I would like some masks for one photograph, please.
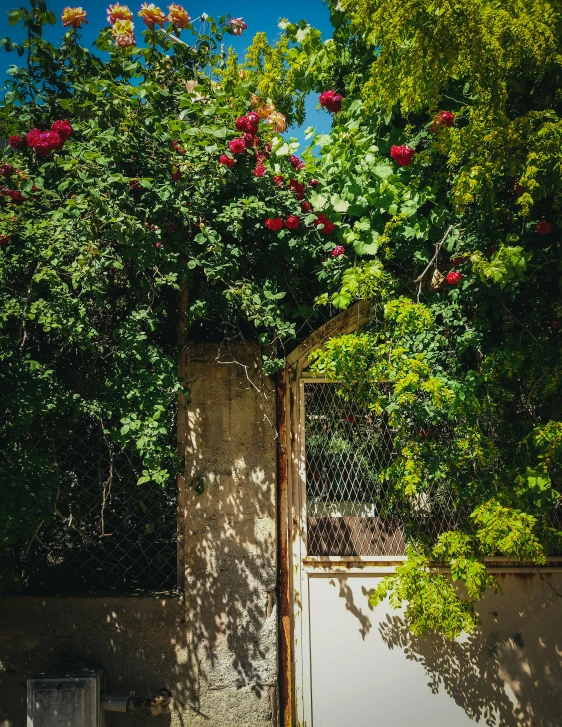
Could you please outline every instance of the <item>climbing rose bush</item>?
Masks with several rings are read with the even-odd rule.
[[[80,30],[87,21],[85,8],[67,8],[59,19],[36,3],[30,11],[22,7],[9,16],[30,30],[30,42],[20,47],[11,41],[5,47],[23,54],[21,69],[7,82],[0,119],[8,144],[0,152],[0,387],[2,393],[0,515],[0,584],[2,588],[24,586],[26,561],[14,562],[47,522],[61,518],[60,498],[69,498],[72,478],[60,458],[77,423],[100,430],[112,451],[125,453],[139,481],[134,495],[145,508],[155,491],[173,499],[179,465],[175,453],[175,408],[184,383],[177,378],[178,324],[195,337],[231,337],[236,330],[262,344],[265,371],[272,374],[281,363],[283,349],[321,317],[313,300],[331,247],[314,227],[314,214],[301,222],[301,202],[309,192],[304,161],[292,162],[278,134],[283,118],[274,106],[255,99],[255,90],[236,69],[233,81],[225,77],[226,63],[218,50],[223,37],[247,29],[242,18],[206,19],[200,34],[181,5],[169,5],[167,14],[153,3],[135,7],[112,3],[92,52],[81,46]],[[42,37],[42,27],[58,22],[63,41],[56,47]],[[142,20],[143,45],[136,45],[134,15]],[[188,311],[180,311],[178,299],[188,297]],[[181,31],[185,44],[170,39]],[[298,199],[289,182],[300,184]],[[272,178],[286,179],[282,189]]]

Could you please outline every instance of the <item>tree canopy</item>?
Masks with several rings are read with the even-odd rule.
[[[560,17],[550,2],[476,2],[463,5],[449,2],[367,0],[331,3],[334,38],[323,43],[307,25],[285,24],[287,59],[295,68],[295,92],[330,89],[343,98],[330,135],[311,136],[321,152],[316,174],[322,180],[312,205],[339,220],[338,236],[347,251],[340,277],[325,281],[327,289],[316,301],[344,308],[359,297],[372,299],[375,311],[368,330],[334,339],[316,357],[315,370],[341,383],[340,394],[388,415],[397,456],[383,477],[406,506],[415,507],[420,495],[454,499],[458,526],[433,538],[421,532],[411,538],[409,562],[376,591],[373,602],[390,594],[392,604],[407,603],[406,614],[416,634],[437,628],[451,637],[477,626],[472,604],[496,583],[485,570],[484,557],[500,555],[537,564],[560,549],[560,534],[551,513],[560,496],[562,462],[560,296],[562,261],[560,246],[560,49]],[[432,562],[449,565],[454,582],[464,582],[464,595],[443,575],[431,571]]]

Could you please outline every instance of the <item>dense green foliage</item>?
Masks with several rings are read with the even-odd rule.
[[[540,565],[549,553],[560,552],[561,534],[550,515],[562,488],[562,341],[560,332],[562,255],[559,241],[562,110],[561,81],[562,25],[554,6],[546,1],[453,3],[448,0],[366,0],[359,2],[331,2],[334,39],[323,43],[308,26],[285,24],[287,59],[294,67],[294,103],[301,91],[333,89],[344,96],[342,110],[334,115],[332,134],[312,138],[321,152],[315,175],[322,181],[311,201],[316,209],[339,221],[338,238],[347,251],[339,278],[326,280],[328,290],[317,300],[344,308],[359,297],[373,300],[373,316],[368,330],[334,339],[315,357],[315,370],[341,383],[340,394],[389,417],[396,455],[382,479],[406,505],[448,487],[460,527],[432,539],[422,532],[412,538],[409,562],[371,596],[374,603],[391,593],[392,604],[408,603],[406,615],[417,634],[436,628],[451,637],[477,626],[473,605],[493,583],[482,564],[485,557],[499,555]],[[416,152],[401,166],[389,156],[393,145],[407,145]],[[433,561],[449,567],[458,588],[429,566]]]
[[[256,336],[274,351],[268,370],[274,370],[281,344],[306,332],[300,325],[321,310],[346,307],[361,297],[373,301],[372,323],[365,330],[332,340],[315,358],[314,369],[341,383],[340,393],[386,417],[394,437],[395,458],[377,475],[407,510],[422,496],[448,490],[459,527],[432,538],[422,532],[412,534],[409,560],[371,596],[374,603],[389,594],[393,605],[404,603],[414,633],[441,629],[449,638],[476,627],[474,604],[493,583],[482,559],[500,555],[539,565],[562,544],[550,514],[562,487],[562,381],[560,208],[562,104],[560,93],[561,19],[549,2],[414,0],[330,0],[335,37],[325,42],[309,25],[284,23],[281,41],[272,47],[258,34],[242,69],[234,56],[212,52],[231,27],[227,20],[205,24],[189,46],[171,38],[171,30],[146,30],[147,48],[113,46],[110,27],[102,31],[97,46],[111,55],[104,63],[79,45],[75,29],[54,49],[41,38],[41,24],[53,20],[36,0],[31,15],[19,10],[11,19],[28,25],[29,66],[13,69],[0,117],[4,136],[69,118],[74,132],[63,148],[39,159],[31,150],[4,149],[2,161],[18,168],[5,186],[24,195],[21,206],[5,194],[0,204],[0,234],[12,241],[0,249],[0,384],[3,400],[1,517],[3,553],[8,569],[12,543],[32,536],[41,521],[52,516],[58,488],[65,485],[56,461],[69,422],[85,415],[101,422],[108,439],[140,458],[139,485],[163,487],[176,470],[169,436],[179,383],[175,373],[178,291],[189,288],[188,320],[192,336]],[[291,120],[301,120],[305,94],[333,89],[345,97],[330,134],[308,134],[315,148],[305,151],[306,170],[289,157],[298,146],[276,135],[284,120],[261,122],[259,145],[236,155],[233,169],[219,162],[240,113],[275,106]],[[265,230],[265,218],[300,216],[297,229]],[[450,568],[454,583],[433,567],[436,562]]]
[[[311,224],[275,233],[264,228],[265,218],[300,213],[300,204],[291,190],[279,188],[270,177],[252,175],[258,153],[265,162],[274,134],[272,126],[260,121],[258,145],[232,155],[227,142],[241,134],[234,128],[237,117],[250,109],[250,86],[239,77],[226,90],[219,82],[224,63],[219,44],[231,29],[228,18],[187,26],[181,43],[174,27],[144,31],[145,47],[116,47],[109,26],[101,31],[96,48],[110,55],[104,61],[79,44],[79,29],[69,28],[59,48],[45,41],[40,30],[47,23],[57,21],[42,2],[33,1],[31,10],[11,11],[10,20],[29,29],[24,46],[4,40],[5,47],[30,61],[11,68],[0,116],[1,136],[25,135],[30,129],[49,130],[55,121],[69,120],[73,131],[62,148],[40,156],[31,148],[3,148],[1,163],[14,169],[4,171],[0,204],[0,270],[0,395],[2,399],[0,473],[0,560],[6,581],[13,570],[13,553],[56,515],[58,498],[72,483],[60,463],[70,432],[84,421],[98,423],[111,448],[129,453],[138,475],[138,500],[151,499],[151,488],[174,487],[176,470],[174,411],[181,382],[177,379],[178,294],[187,288],[190,303],[186,321],[193,335],[221,340],[252,335],[263,343],[269,367],[275,368],[275,348],[295,336],[295,326],[311,314],[314,295],[314,260],[331,246]],[[288,163],[288,147],[276,165],[288,178],[305,177]],[[232,168],[218,161],[223,153],[236,162]]]

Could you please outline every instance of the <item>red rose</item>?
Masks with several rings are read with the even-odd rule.
[[[305,195],[305,190],[306,188],[304,183],[300,183],[296,180],[290,180],[290,188],[295,194],[298,200],[303,200]]]
[[[137,177],[133,178],[129,180],[129,186],[131,190],[139,190],[141,187],[138,175]]]
[[[446,127],[450,128],[454,125],[455,116],[452,112],[448,111],[440,111],[435,118],[433,122],[430,127],[432,132],[437,133],[441,128]]]
[[[18,150],[22,150],[28,147],[27,141],[19,135],[9,136],[8,142],[11,147]]]
[[[300,158],[295,155],[291,155],[289,158],[290,163],[293,167],[294,169],[298,171],[304,168],[305,164],[304,163]]]
[[[178,141],[174,140],[173,142],[173,146],[174,150],[183,155],[186,153],[186,150],[182,148]]]
[[[560,328],[560,322],[556,320],[557,321],[553,321],[551,325],[552,329],[554,329],[556,330]]]
[[[45,131],[40,133],[39,139],[34,141],[33,149],[38,157],[45,157],[53,151],[56,150],[58,151],[62,149],[64,142],[60,135],[56,132],[50,131]]]
[[[253,133],[249,133],[247,132],[243,134],[243,139],[247,148],[255,146],[259,141],[258,137],[256,137]]]
[[[171,173],[171,176],[174,181],[177,181],[181,179],[183,175],[180,169],[174,168],[173,169]]]
[[[15,171],[14,167],[12,165],[8,164],[4,164],[0,165],[0,175],[4,177],[8,178],[12,177]]]
[[[458,272],[454,271],[452,271],[447,274],[446,278],[446,282],[450,285],[452,286],[456,286],[463,278],[462,274]]]
[[[39,129],[34,128],[27,132],[26,137],[26,142],[29,147],[34,148],[39,141],[42,133]]]
[[[300,223],[300,219],[295,215],[291,215],[286,218],[285,222],[285,226],[289,229],[294,230],[298,228]]]
[[[264,165],[260,164],[258,164],[252,172],[253,175],[257,177],[262,177],[266,175],[267,173],[267,169]]]
[[[316,179],[312,178],[310,179],[309,180],[309,185],[314,188],[318,186],[320,183],[320,181]]]
[[[283,228],[283,220],[279,217],[274,218],[266,218],[265,225],[268,230],[276,232]]]
[[[246,148],[245,139],[239,138],[229,141],[229,149],[231,153],[235,154],[239,154],[243,153]]]
[[[343,98],[341,94],[337,94],[334,90],[328,90],[321,93],[319,98],[319,102],[321,106],[325,108],[329,111],[333,113],[337,113],[341,110],[342,102]]]
[[[225,154],[221,154],[219,158],[219,163],[228,167],[231,168],[236,164],[235,159],[230,157]]]
[[[335,225],[330,221],[322,214],[318,214],[316,219],[314,223],[317,228],[321,225],[324,226],[319,231],[324,235],[328,235],[333,233],[335,229]]]
[[[345,254],[345,249],[342,245],[338,245],[331,250],[331,255],[334,257],[338,257]]]
[[[58,133],[62,140],[65,141],[70,137],[72,133],[72,129],[71,125],[68,120],[58,120],[53,123],[51,128],[54,132]]]
[[[3,196],[10,197],[15,204],[22,205],[25,200],[23,194],[18,190],[12,190],[4,189],[1,193]]]
[[[247,116],[247,121],[250,128],[249,131],[257,132],[259,127],[259,123],[260,119],[257,113],[253,112],[249,112]]]
[[[390,151],[390,155],[393,160],[396,161],[399,166],[407,166],[411,163],[413,158],[415,154],[415,151],[406,145],[399,146],[393,145]]]
[[[239,131],[245,132],[249,132],[251,126],[249,122],[248,117],[244,116],[240,116],[242,117],[238,117],[235,123],[235,128]]]
[[[304,213],[311,213],[312,211],[312,206],[308,201],[305,201],[301,202],[301,211]]]
[[[173,222],[169,222],[167,226],[168,232],[171,234],[175,233],[177,230],[177,225]]]
[[[162,246],[162,242],[156,242],[155,244],[155,248],[158,249],[162,249],[163,245]]]
[[[544,220],[542,220],[537,224],[536,228],[536,232],[539,234],[543,235],[548,234],[552,232],[552,227],[550,223]]]
[[[284,188],[284,180],[283,176],[277,175],[276,174],[273,178],[274,183],[280,188]]]
[[[1,246],[5,246],[11,243],[11,239],[9,236],[1,235],[0,236],[0,244]]]

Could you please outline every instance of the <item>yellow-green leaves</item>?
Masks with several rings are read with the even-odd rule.
[[[496,284],[503,288],[511,279],[523,277],[529,256],[520,245],[515,247],[502,245],[498,251],[494,253],[490,259],[485,259],[481,253],[476,253],[471,256],[472,268],[479,275],[482,282]]]

